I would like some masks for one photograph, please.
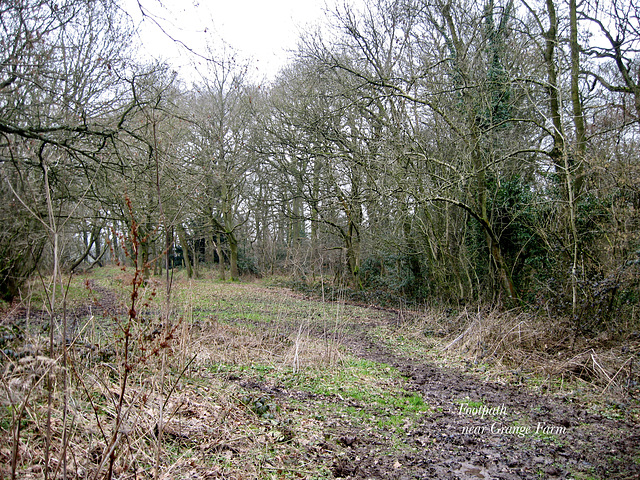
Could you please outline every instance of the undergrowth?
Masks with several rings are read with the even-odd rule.
[[[357,291],[343,285],[334,285],[325,281],[305,282],[279,278],[276,283],[287,286],[312,298],[321,298],[380,307],[398,315],[398,321],[372,327],[370,335],[383,344],[406,356],[415,356],[481,373],[484,377],[517,384],[525,383],[540,390],[568,394],[576,391],[593,394],[603,398],[620,398],[640,400],[640,364],[637,360],[640,353],[640,312],[635,308],[629,318],[618,320],[595,335],[576,332],[574,322],[551,311],[549,306],[528,306],[509,310],[502,305],[475,304],[459,305],[422,304],[386,291]],[[617,328],[624,323],[625,329]]]
[[[638,341],[616,342],[604,336],[596,339],[574,338],[570,325],[546,322],[545,316],[516,310],[504,311],[488,307],[463,307],[457,310],[365,307],[351,304],[343,294],[334,302],[316,300],[263,283],[227,283],[210,276],[195,281],[176,271],[169,303],[164,282],[158,277],[144,278],[132,257],[130,268],[107,267],[70,279],[65,307],[69,328],[65,341],[59,320],[52,322],[42,309],[42,282],[30,284],[30,295],[3,311],[0,340],[3,362],[0,403],[0,469],[6,478],[279,478],[333,478],[332,464],[356,440],[339,432],[347,423],[369,435],[382,435],[402,452],[405,431],[433,409],[420,395],[406,389],[406,381],[394,367],[353,357],[345,343],[356,334],[400,357],[458,367],[495,381],[514,383],[567,396],[589,393],[599,399],[598,409],[608,416],[627,415],[611,401],[634,402],[638,394]],[[54,328],[55,349],[48,348],[48,328]]]

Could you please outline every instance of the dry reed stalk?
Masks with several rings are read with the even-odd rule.
[[[503,366],[514,371],[544,375],[550,383],[551,378],[580,378],[588,382],[601,394],[609,392],[616,395],[622,394],[625,386],[635,374],[632,367],[634,351],[640,351],[640,345],[628,344],[623,348],[608,348],[604,339],[579,339],[572,348],[573,335],[570,322],[556,319],[552,322],[533,313],[515,310],[479,309],[472,315],[466,306],[450,323],[452,329],[448,341],[441,351],[453,355],[471,358],[476,362],[481,361]]]

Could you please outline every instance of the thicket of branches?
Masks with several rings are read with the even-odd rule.
[[[638,155],[640,100],[640,10],[631,2],[488,0],[480,3],[468,1],[370,0],[360,10],[343,7],[327,14],[327,28],[304,35],[295,58],[269,86],[255,82],[233,55],[218,55],[196,83],[187,87],[165,64],[142,64],[130,53],[134,33],[114,1],[11,0],[0,7],[0,196],[0,293],[6,301],[18,296],[23,280],[35,271],[73,270],[126,257],[117,236],[131,228],[130,200],[140,237],[139,265],[153,265],[154,273],[183,262],[193,276],[203,264],[218,265],[221,276],[288,274],[312,285],[323,274],[358,291],[440,302],[485,301],[546,306],[558,314],[570,317],[581,332],[597,331],[637,315],[640,250],[640,165]]]

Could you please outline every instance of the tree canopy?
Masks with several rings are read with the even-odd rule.
[[[624,2],[497,0],[471,1],[367,0],[360,9],[346,5],[327,13],[324,29],[305,33],[290,64],[268,85],[251,79],[249,64],[238,61],[230,49],[213,50],[199,80],[188,86],[166,64],[138,59],[133,52],[135,31],[115,0],[9,0],[0,7],[0,173],[1,179],[0,294],[6,301],[18,295],[22,282],[37,269],[72,270],[127,257],[118,236],[135,224],[141,232],[140,260],[157,273],[181,260],[196,277],[202,264],[216,264],[223,278],[228,264],[230,277],[284,273],[310,285],[323,275],[362,294],[451,303],[489,301],[512,305],[551,305],[583,331],[597,330],[616,320],[613,312],[632,308],[638,301],[640,248],[639,85],[639,9]]]

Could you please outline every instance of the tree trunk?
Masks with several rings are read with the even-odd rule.
[[[483,162],[483,152],[478,151],[478,146],[474,152],[474,162],[477,176],[476,183],[476,193],[477,209],[480,221],[485,233],[485,240],[495,267],[501,288],[505,291],[509,298],[513,299],[517,298],[516,290],[505,262],[498,239],[494,232],[490,222],[487,205],[487,186],[485,162]],[[476,138],[475,145],[480,145],[477,129],[475,135]],[[489,268],[491,271],[491,264]]]
[[[197,243],[194,238],[192,253],[192,257],[191,259],[193,263],[193,274],[194,278],[199,278],[199,252],[197,247]]]
[[[192,266],[190,258],[189,249],[186,238],[186,233],[182,225],[178,224],[177,229],[178,237],[183,250],[184,261],[186,265],[188,278],[193,278],[193,273]]]
[[[239,276],[237,260],[238,256],[238,245],[237,240],[233,232],[227,232],[227,237],[229,245],[229,252],[230,270],[231,280],[235,281],[239,280]]]
[[[555,165],[556,172],[563,177],[569,173],[565,170],[564,154],[566,146],[561,114],[561,106],[557,75],[557,67],[555,61],[555,50],[558,43],[557,32],[557,23],[558,23],[554,0],[546,0],[547,12],[549,19],[549,30],[544,33],[546,45],[544,56],[547,71],[548,85],[547,89],[549,98],[549,111],[553,126],[553,130],[552,134],[554,143],[553,147],[549,155]],[[565,191],[565,198],[568,198],[568,192]]]
[[[234,232],[233,217],[230,206],[224,210],[225,235],[229,244],[229,253],[230,271],[231,279],[235,281],[239,280],[238,265],[237,266],[238,254],[238,243]]]
[[[362,281],[360,273],[360,244],[355,226],[350,220],[347,234],[345,238],[347,261],[353,284],[353,288],[360,291],[362,288]]]
[[[217,236],[217,240],[215,243],[216,252],[218,256],[218,266],[220,278],[222,281],[226,281],[225,267],[224,254],[221,245],[221,236],[219,233]]]
[[[96,253],[95,258],[97,263],[99,267],[103,267],[101,259],[102,255],[102,251],[101,240],[101,233],[102,227],[97,227],[95,233],[95,251]]]
[[[140,225],[138,230],[139,234],[139,238],[137,239],[139,243],[138,268],[141,268],[143,273],[143,279],[149,279],[149,230],[148,225]]]
[[[579,78],[580,72],[580,48],[578,41],[577,9],[576,0],[570,0],[570,39],[571,61],[571,98],[572,102],[574,123],[576,131],[576,148],[574,162],[570,162],[569,166],[572,171],[565,172],[568,175],[573,175],[573,199],[576,199],[582,187],[583,181],[583,167],[582,163],[586,149],[586,134],[582,103],[580,96]]]

